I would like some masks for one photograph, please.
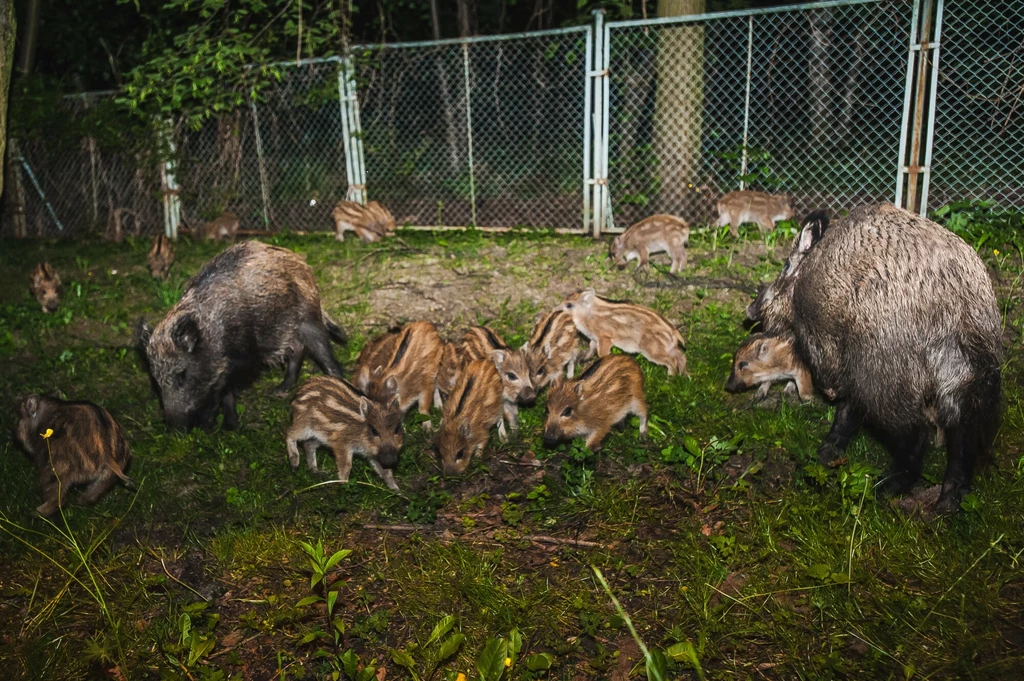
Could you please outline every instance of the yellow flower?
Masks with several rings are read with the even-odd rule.
[[[459,673],[456,678],[456,681],[466,681],[467,679],[466,675],[463,673]]]
[[[506,657],[504,661],[505,668],[506,667],[511,667],[512,663],[512,659],[510,657]]]
[[[43,439],[47,439],[52,436],[54,431],[52,429],[48,428],[45,432],[40,434],[40,435]]]
[[[549,563],[552,568],[557,568],[559,565],[560,564],[556,561],[558,560],[553,560]]]
[[[996,257],[997,256],[1000,254],[1000,251],[997,249],[993,249],[993,253]]]

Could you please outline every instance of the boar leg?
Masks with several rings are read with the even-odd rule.
[[[646,245],[640,244],[637,249],[638,260],[637,270],[649,270],[649,259],[650,255],[647,249]]]
[[[342,378],[342,372],[334,357],[332,352],[329,333],[320,319],[316,321],[306,321],[301,324],[299,330],[299,337],[302,344],[322,373],[337,378]]]
[[[506,402],[503,407],[504,415],[504,420],[507,421],[509,430],[514,434],[518,432],[519,428],[519,421],[518,406],[514,403]]]
[[[301,346],[295,347],[293,346],[289,352],[287,365],[284,380],[273,389],[271,394],[276,397],[286,397],[288,393],[297,381],[304,357],[304,352]]]
[[[433,397],[433,404],[439,409],[443,409],[443,402],[439,388],[435,386]]]
[[[648,411],[647,406],[644,402],[635,401],[630,410],[638,416],[639,424],[639,436],[641,440],[646,440],[648,432],[647,424],[648,418]]]
[[[680,244],[670,252],[671,261],[670,270],[670,274],[676,274],[686,267],[686,256],[685,247],[681,244]]]
[[[960,502],[969,488],[973,473],[974,465],[979,453],[986,452],[984,427],[959,425],[945,429],[944,433],[947,455],[947,465],[940,493],[934,509],[940,513],[952,513],[958,510]]]
[[[569,358],[569,360],[566,366],[566,375],[568,379],[572,379],[574,377],[575,369],[575,356]]]
[[[40,476],[41,489],[44,502],[42,505],[38,506],[36,510],[38,514],[44,517],[47,517],[58,511],[62,504],[61,486],[57,477],[49,467]]]
[[[738,238],[739,234],[738,230],[740,226],[740,214],[729,213],[729,229],[730,235],[734,238]]]
[[[600,427],[592,432],[587,438],[585,443],[588,448],[595,452],[601,448],[603,441],[610,431],[610,427]]]
[[[235,394],[231,391],[227,391],[222,397],[223,427],[226,430],[234,430],[238,427],[239,421],[236,406]]]
[[[497,419],[496,423],[499,439],[500,441],[504,443],[508,441],[508,435],[506,429],[504,418],[504,414]]]
[[[349,448],[339,444],[331,447],[335,455],[339,482],[347,483],[349,481],[350,473],[352,467],[353,453]]]
[[[289,431],[286,437],[286,447],[290,465],[293,472],[297,470],[300,460],[300,456],[298,438],[297,434]]]
[[[310,439],[303,442],[303,447],[307,468],[313,473],[319,473],[319,471],[316,453],[320,443],[317,439]]]
[[[597,345],[597,356],[603,358],[610,354],[611,349],[613,345],[612,341],[610,337],[598,337],[596,345]],[[592,341],[592,347],[594,344]]]
[[[368,462],[377,474],[385,483],[389,489],[395,492],[399,492],[399,488],[394,478],[393,470],[382,467],[375,457],[367,457]]]
[[[919,478],[921,473],[924,455],[931,442],[931,430],[922,426],[908,433],[890,434],[885,435],[881,438],[892,459],[891,469],[879,488],[885,494],[904,494],[908,492]]]
[[[88,485],[86,489],[79,498],[79,503],[86,505],[93,504],[105,493],[113,486],[116,481],[116,475],[108,468],[104,467],[99,473],[97,477]]]
[[[849,403],[844,401],[838,404],[831,428],[818,450],[818,462],[824,466],[842,458],[850,441],[859,431],[861,423],[861,418]]]
[[[755,401],[758,402],[762,401],[766,399],[770,390],[771,385],[771,381],[766,381],[760,385],[755,395]]]

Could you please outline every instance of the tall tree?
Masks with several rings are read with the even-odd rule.
[[[661,183],[659,210],[678,211],[689,208],[694,194],[688,188],[688,184],[698,184],[701,158],[702,120],[704,91],[704,27],[695,23],[686,23],[675,26],[666,26],[660,31],[658,47],[657,68],[658,73],[654,123],[654,139],[659,159],[658,170]],[[703,14],[706,8],[705,0],[658,0],[658,17],[666,17]]]
[[[7,114],[8,96],[10,88],[10,80],[14,57],[14,50],[16,30],[16,23],[14,13],[13,0],[0,0],[0,164],[6,157]],[[5,172],[0,172],[0,196],[3,196],[4,178]]]

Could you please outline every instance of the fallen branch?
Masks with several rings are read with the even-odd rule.
[[[539,468],[544,466],[543,462],[535,459],[522,461],[501,459],[498,461],[503,464],[533,467]]]
[[[539,543],[562,545],[567,545],[585,548],[607,548],[606,544],[585,540],[539,535],[529,535],[522,538]]]

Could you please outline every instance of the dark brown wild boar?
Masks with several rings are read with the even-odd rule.
[[[131,461],[131,453],[118,422],[106,411],[93,403],[81,401],[65,401],[52,397],[33,394],[24,399],[19,409],[16,437],[21,446],[32,458],[39,472],[39,478],[44,503],[36,509],[41,516],[49,516],[63,506],[69,489],[78,485],[89,485],[78,499],[81,504],[93,504],[120,479],[132,488],[136,485],[123,473]]]
[[[332,354],[330,341],[345,343],[343,331],[321,308],[320,294],[311,270],[302,257],[284,248],[248,241],[233,245],[212,259],[188,283],[181,299],[153,330],[142,319],[139,330],[139,345],[163,407],[166,422],[174,428],[211,427],[219,410],[223,409],[225,429],[237,427],[236,393],[252,384],[266,365],[286,365],[285,378],[274,392],[281,396],[295,384],[306,352],[323,372],[339,378],[342,373]]]
[[[58,309],[62,290],[62,283],[59,275],[49,262],[43,262],[36,265],[30,275],[30,292],[39,303],[44,313],[53,313]]]
[[[300,457],[299,447],[303,447],[308,468],[312,471],[317,472],[316,450],[320,445],[329,448],[335,457],[339,482],[348,482],[354,453],[364,457],[391,490],[399,491],[392,472],[398,463],[398,457],[403,444],[403,414],[397,400],[398,385],[394,375],[386,379],[382,403],[372,400],[346,381],[328,376],[317,376],[310,379],[300,387],[292,404],[292,423],[286,435],[287,450],[292,470],[298,469]]]
[[[803,228],[784,271],[766,288],[774,301],[789,300],[787,304],[753,310],[775,327],[791,326],[800,356],[808,363],[815,385],[838,404],[832,426],[819,450],[819,460],[825,463],[838,459],[863,424],[884,443],[894,462],[884,483],[883,492],[907,493],[920,476],[924,457],[937,428],[944,436],[947,454],[946,473],[933,510],[953,513],[971,484],[975,463],[989,456],[1000,418],[1002,322],[987,268],[974,250],[959,237],[938,224],[888,204],[857,207],[846,218],[822,231],[812,222]]]
[[[587,447],[596,451],[613,426],[632,414],[638,416],[640,438],[646,438],[648,409],[644,393],[643,373],[634,359],[621,355],[611,355],[597,360],[575,379],[556,381],[549,392],[547,400],[547,415],[544,432],[544,446],[551,447],[561,441],[585,437]]]
[[[148,254],[147,263],[153,278],[161,280],[166,280],[168,276],[170,268],[174,262],[175,258],[174,249],[171,241],[165,234],[159,234],[154,240],[151,248]]]

